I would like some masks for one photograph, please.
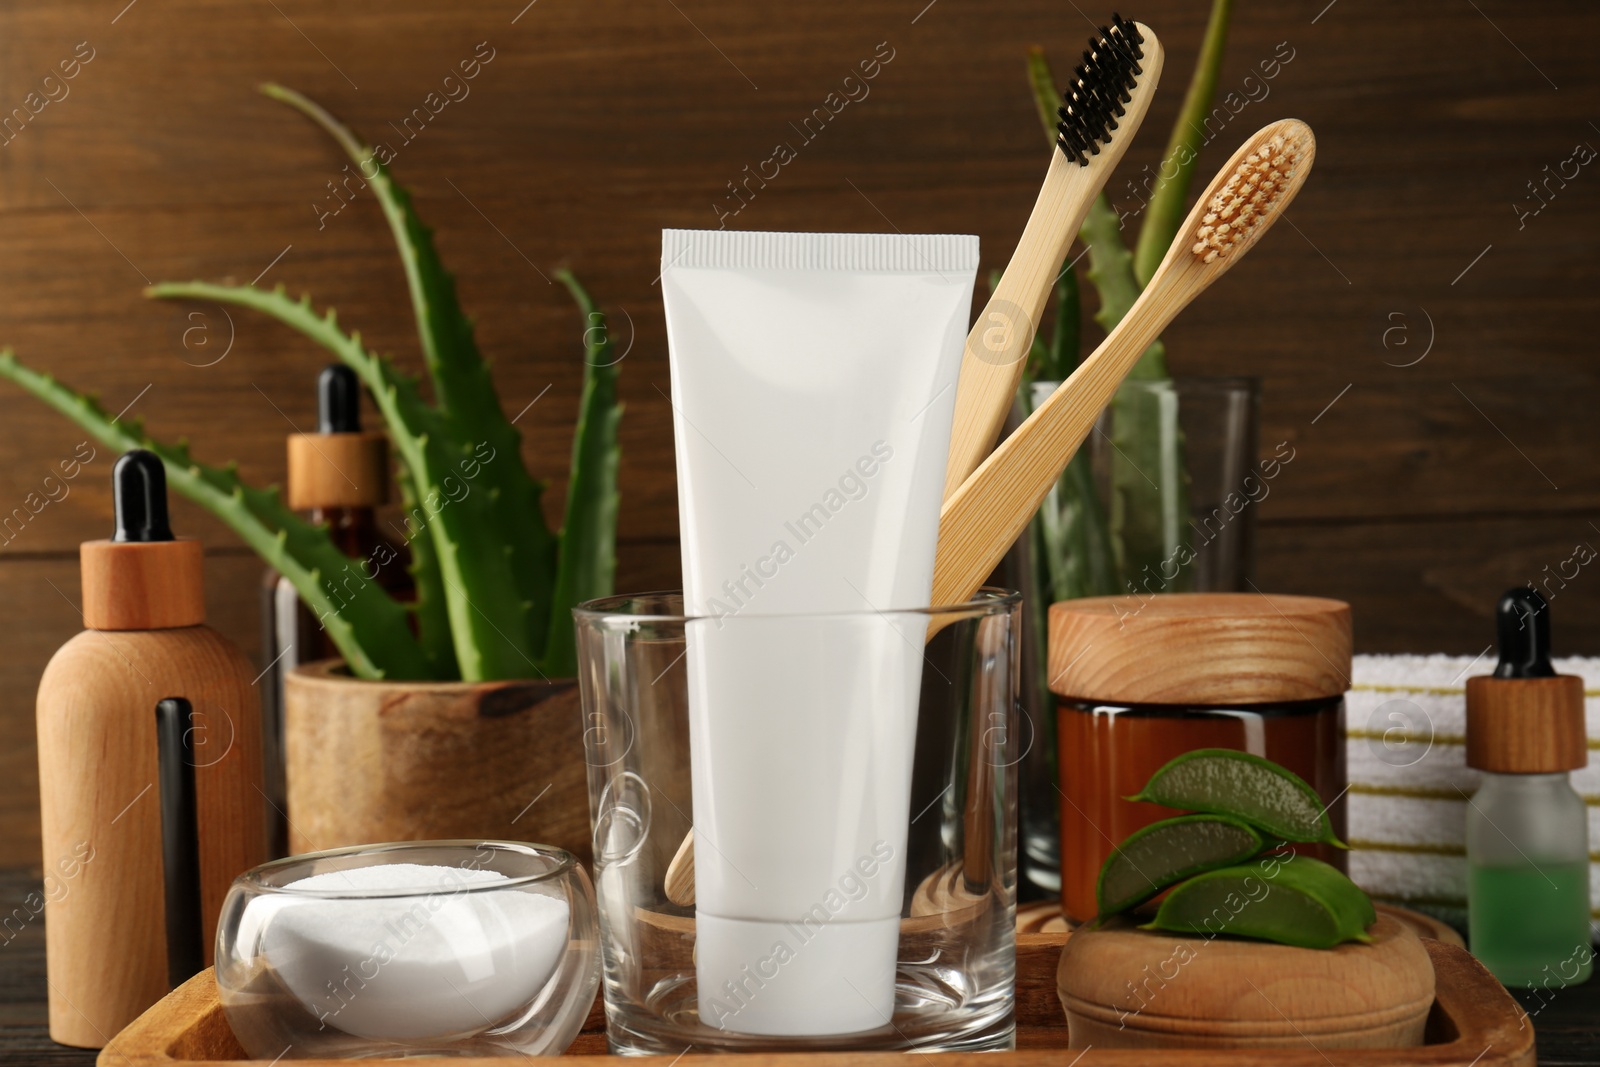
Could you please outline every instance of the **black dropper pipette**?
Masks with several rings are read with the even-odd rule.
[[[354,371],[342,364],[331,364],[320,373],[318,381],[318,433],[360,433],[360,383]]]
[[[1556,674],[1550,661],[1550,622],[1547,602],[1538,591],[1530,587],[1518,587],[1505,593],[1497,604],[1496,614],[1499,660],[1492,677],[1503,679],[1551,677]]]
[[[118,542],[159,542],[175,540],[168,519],[165,472],[161,459],[150,451],[135,448],[118,459],[113,471],[113,498],[116,526],[111,540]]]

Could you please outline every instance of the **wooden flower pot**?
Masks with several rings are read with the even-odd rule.
[[[579,693],[575,681],[394,682],[355,680],[337,660],[302,665],[289,674],[285,690],[285,751],[290,851],[296,853],[387,841],[465,838],[521,840],[565,848],[587,865],[592,855]]]

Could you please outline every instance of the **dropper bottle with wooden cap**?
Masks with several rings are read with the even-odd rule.
[[[286,500],[291,508],[304,512],[313,523],[325,524],[332,540],[351,560],[344,574],[326,576],[336,588],[349,581],[373,581],[399,600],[411,600],[415,595],[405,543],[420,533],[427,520],[421,512],[405,516],[396,528],[401,546],[396,546],[380,532],[375,509],[388,501],[389,475],[388,439],[384,433],[361,430],[361,385],[353,370],[341,364],[331,364],[320,373],[317,386],[318,420],[316,433],[294,433],[287,437]],[[287,579],[271,568],[264,574],[261,607],[263,663],[267,665],[262,680],[268,792],[279,810],[287,811],[283,727],[285,677],[299,665],[340,655],[326,632]],[[279,855],[287,849],[287,824],[281,816],[273,824],[273,851]]]
[[[204,624],[203,552],[199,541],[174,538],[168,521],[164,467],[157,455],[139,449],[122,456],[113,472],[116,525],[112,539],[83,543],[80,553],[85,630],[57,651],[44,672],[36,700],[44,868],[61,888],[46,901],[50,1034],[62,1044],[98,1049],[169,990],[157,707],[164,700],[180,698],[192,708],[195,794],[199,848],[201,931],[208,965],[222,902],[233,878],[266,859],[258,694],[252,685],[254,670],[242,651]]]
[[[1555,673],[1550,661],[1549,605],[1535,589],[1517,588],[1503,595],[1496,609],[1500,660],[1493,674],[1467,680],[1467,763],[1485,773],[1465,815],[1471,952],[1505,985],[1559,987],[1586,981],[1591,975],[1588,820],[1584,801],[1571,785],[1569,772],[1587,765],[1583,678]]]

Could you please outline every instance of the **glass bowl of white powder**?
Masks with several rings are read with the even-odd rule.
[[[231,886],[218,927],[216,974],[222,1003],[235,1034],[250,1056],[259,1059],[428,1055],[556,1055],[574,1039],[594,1003],[599,973],[594,893],[581,864],[563,850],[535,844],[459,840],[365,845],[291,857],[247,871]]]

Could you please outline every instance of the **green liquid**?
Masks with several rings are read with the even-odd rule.
[[[1585,861],[1510,867],[1471,866],[1469,885],[1470,948],[1475,956],[1506,986],[1558,988],[1587,981],[1592,970],[1589,917],[1589,867]]]

